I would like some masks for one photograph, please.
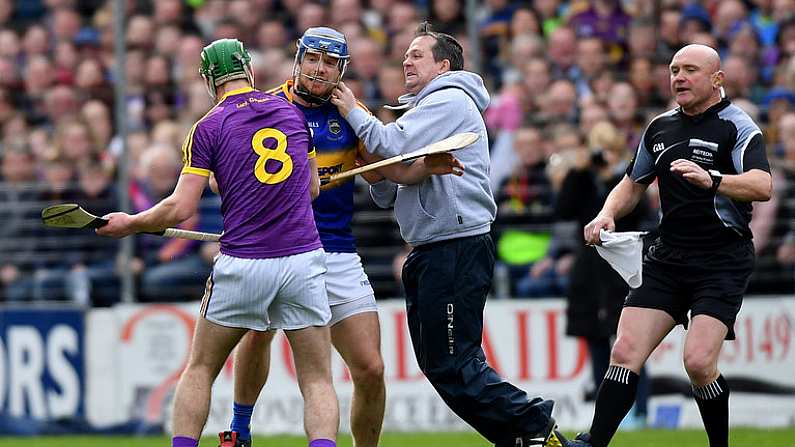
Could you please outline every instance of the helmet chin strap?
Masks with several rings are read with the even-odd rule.
[[[206,89],[207,92],[213,102],[217,101],[216,93],[217,89],[214,85],[214,81],[203,75],[205,85]]]
[[[294,93],[307,102],[314,105],[321,105],[327,103],[330,99],[331,95],[330,93],[324,97],[315,95],[305,88],[300,81],[302,76],[312,81],[323,82],[330,84],[336,87],[337,84],[322,80],[321,79],[300,74],[294,81]]]
[[[294,81],[293,88],[295,94],[308,103],[314,105],[321,105],[327,103],[331,97],[331,93],[341,80],[344,73],[344,63],[342,66],[336,81],[329,81],[322,78],[319,74],[319,68],[316,68],[312,74],[304,74],[301,66],[302,60],[298,60],[298,55],[296,55],[296,59],[294,63]],[[331,86],[326,95],[320,96],[312,94],[302,83],[302,78],[311,82],[315,82]],[[323,63],[323,58],[328,57],[322,52],[319,64]]]

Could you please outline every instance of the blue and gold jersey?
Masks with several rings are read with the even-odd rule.
[[[292,84],[291,80],[267,92],[286,99],[302,111],[313,136],[320,180],[333,174],[352,169],[354,165],[361,143],[351,127],[339,113],[337,108],[331,102],[315,107],[305,107],[293,101],[292,95],[289,90]],[[343,182],[337,183],[322,191],[313,203],[314,216],[324,249],[328,252],[356,252],[351,226],[353,210],[353,199],[354,183],[352,178]]]

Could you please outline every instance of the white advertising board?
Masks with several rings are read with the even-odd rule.
[[[186,361],[199,303],[180,305],[132,305],[92,311],[86,320],[87,377],[86,414],[92,423],[103,425],[141,419],[158,424],[168,421],[173,388]],[[565,304],[564,300],[493,301],[487,306],[483,346],[491,365],[502,375],[531,394],[556,400],[555,415],[560,425],[568,429],[588,428],[594,405],[582,401],[590,376],[590,363],[585,343],[565,335]],[[730,383],[737,382],[744,391],[732,391],[732,423],[744,425],[790,425],[795,423],[795,394],[785,392],[795,388],[795,353],[792,346],[795,299],[747,299],[737,325],[737,341],[726,343],[721,368]],[[447,431],[468,429],[441,401],[419,371],[412,350],[402,301],[379,302],[388,399],[384,429],[392,431]],[[274,339],[270,377],[253,414],[252,429],[260,433],[302,433],[302,406],[287,341],[281,333]],[[678,327],[651,357],[649,367],[653,384],[670,385],[671,390],[687,389],[687,379],[682,364],[683,331]],[[692,399],[682,394],[655,395],[650,403],[649,423],[666,426],[700,426],[700,419]],[[232,369],[230,360],[216,381],[206,433],[218,432],[229,426],[232,404]],[[347,418],[352,388],[349,376],[340,358],[335,356],[333,368],[336,389],[340,399],[343,432],[349,429]]]

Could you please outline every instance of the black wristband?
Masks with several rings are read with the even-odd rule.
[[[723,177],[722,176],[720,172],[713,170],[711,170],[707,172],[709,173],[712,180],[712,184],[710,188],[710,191],[714,194],[715,192],[716,194],[719,187]]]

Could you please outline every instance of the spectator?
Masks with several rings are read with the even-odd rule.
[[[156,301],[178,301],[193,298],[200,295],[203,288],[204,280],[209,276],[212,259],[203,259],[198,242],[178,239],[169,239],[151,236],[139,236],[136,257],[130,266],[140,278],[140,300],[149,302]],[[138,212],[147,209],[171,193],[177,181],[182,165],[176,151],[171,147],[163,145],[149,147],[142,155],[140,162],[140,172],[145,176],[140,180],[134,181],[130,192],[134,210]],[[199,218],[196,214],[179,226],[185,229],[199,229]]]
[[[142,15],[137,15],[130,18],[127,28],[126,38],[126,42],[130,49],[138,49],[146,51],[154,48],[155,26],[153,21],[150,17]]]
[[[731,55],[724,60],[727,76],[724,85],[724,89],[727,96],[733,99],[745,98],[755,103],[760,103],[764,97],[764,89],[757,82],[757,65],[747,59],[735,55]]]
[[[457,0],[432,0],[429,21],[434,24],[438,31],[452,35],[466,32],[466,20],[464,12],[464,4]]]
[[[309,2],[301,7],[297,15],[295,29],[306,29],[310,27],[322,26],[326,24],[327,20],[327,15],[326,8],[318,2]],[[292,36],[297,38],[299,36]]]
[[[569,21],[570,26],[577,30],[578,37],[595,37],[601,39],[608,47],[608,52],[612,63],[619,63],[624,59],[627,47],[627,39],[629,32],[631,18],[623,10],[621,0],[588,0],[586,9],[579,12],[574,12]]]
[[[586,37],[580,39],[577,44],[575,85],[577,89],[577,95],[581,98],[590,96],[592,93],[590,83],[598,77],[604,70],[607,62],[607,58],[602,40],[597,37]]]
[[[640,138],[641,128],[642,122],[637,109],[638,103],[635,91],[629,83],[621,82],[614,85],[610,90],[607,103],[608,108],[608,112],[612,122],[624,136],[626,141],[625,150],[631,151],[636,148]]]
[[[4,247],[0,251],[0,301],[26,301],[32,299],[33,284],[32,273],[36,256],[34,243],[36,234],[34,223],[38,217],[31,209],[30,204],[37,199],[34,187],[35,175],[35,157],[26,147],[5,148],[0,159],[0,201],[3,205],[0,209],[0,246]]]
[[[688,43],[693,41],[693,35],[700,32],[711,33],[712,27],[711,17],[704,7],[699,4],[694,2],[689,4],[681,10],[680,20],[678,25],[680,37],[680,43]]]
[[[577,112],[577,94],[575,86],[569,80],[557,80],[552,83],[547,91],[544,95],[543,104],[539,114],[546,123],[566,122],[571,123],[576,122]]]
[[[759,219],[752,227],[758,266],[766,266],[767,278],[760,278],[758,272],[752,279],[751,286],[756,290],[763,293],[793,293],[795,289],[794,277],[795,253],[795,183],[795,113],[788,112],[781,116],[778,123],[777,141],[774,147],[775,158],[771,159],[774,190],[770,201],[756,204],[752,216]]]
[[[628,45],[630,60],[637,58],[645,58],[652,59],[658,54],[658,46],[663,44],[661,43],[658,44],[657,35],[657,31],[653,22],[645,20],[634,20],[629,27]]]
[[[265,21],[259,25],[257,32],[256,43],[256,47],[261,51],[269,49],[283,49],[288,47],[288,43],[289,42],[287,30],[282,22],[278,20],[271,19]],[[305,6],[305,9],[310,8],[311,3]]]
[[[111,112],[105,102],[96,99],[92,99],[84,103],[80,111],[82,120],[91,124],[88,129],[93,147],[98,148],[100,158],[107,150],[113,137],[113,126]]]
[[[667,62],[674,53],[680,46],[682,41],[679,33],[679,29],[681,21],[682,13],[679,8],[665,8],[660,14],[660,22],[658,34],[659,34],[660,43],[657,56],[662,60]]]
[[[515,224],[526,223],[547,224],[551,223],[553,199],[552,189],[546,174],[546,156],[544,136],[539,129],[531,127],[522,127],[516,131],[513,140],[513,172],[497,187],[495,200],[498,206],[498,214],[502,222]],[[511,288],[505,291],[508,296],[554,296],[554,289],[544,289],[537,287],[530,293],[527,287],[521,291],[516,285],[518,281],[527,276],[530,268],[534,263],[545,255],[550,235],[545,231],[530,231],[518,229],[503,230],[497,239],[498,260],[508,269]],[[495,284],[499,293],[501,285]],[[497,269],[504,268],[498,265]]]
[[[597,102],[594,102],[583,107],[580,114],[580,128],[585,135],[589,134],[595,125],[600,122],[609,120],[607,109]]]
[[[741,0],[724,0],[718,3],[714,16],[714,26],[713,33],[721,42],[724,49],[727,45],[729,40],[729,36],[735,26],[741,21],[747,18],[747,11],[745,6]]]
[[[574,30],[568,27],[558,27],[550,34],[547,48],[548,56],[551,63],[553,78],[565,78],[572,79],[576,56],[577,37]]]
[[[538,12],[541,19],[543,32],[545,36],[550,36],[563,22],[560,12],[561,8],[561,0],[536,0],[532,3]]]
[[[330,21],[333,27],[339,27],[345,24],[353,22],[355,23],[360,21],[362,14],[362,6],[360,0],[332,0],[329,9],[331,13]]]
[[[539,129],[531,127],[522,127],[515,132],[513,148],[516,155],[517,163],[509,178],[503,181],[497,191],[496,200],[499,211],[510,214],[541,214],[548,213],[552,205],[552,191],[546,175],[546,154],[544,148],[545,144],[542,133]]]
[[[40,226],[37,226],[35,249],[37,254],[34,264],[32,297],[35,301],[58,300],[66,300],[70,298],[66,288],[66,281],[70,268],[82,258],[81,240],[86,234],[81,234],[64,230],[54,230],[44,233]],[[74,163],[60,153],[56,153],[55,157],[44,162],[41,175],[46,183],[44,189],[40,191],[37,200],[45,204],[68,203],[73,203],[77,201],[76,182],[77,175]],[[34,214],[34,209],[29,211]]]
[[[72,302],[83,306],[106,307],[119,301],[119,283],[115,273],[115,258],[119,248],[117,241],[95,237],[90,231],[80,232],[78,255],[64,271],[64,285],[66,297]],[[112,172],[98,160],[84,162],[78,173],[78,187],[75,195],[76,201],[96,215],[104,215],[114,210],[117,202]]]
[[[638,105],[642,108],[647,108],[652,105],[660,105],[659,99],[655,96],[653,74],[653,66],[650,59],[640,57],[631,59],[629,66],[629,82],[636,93],[638,101]]]

